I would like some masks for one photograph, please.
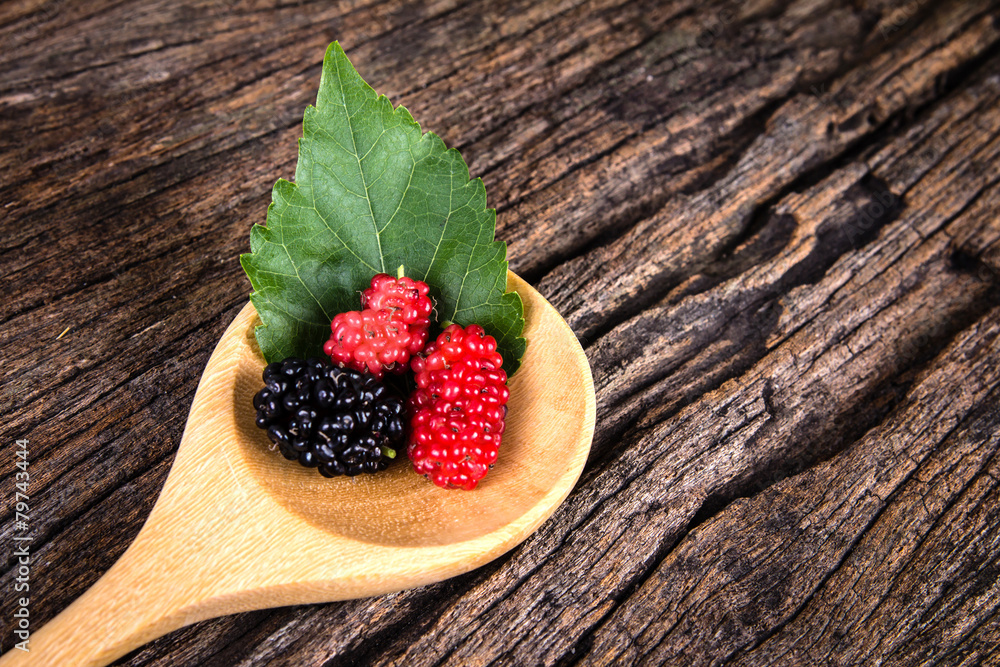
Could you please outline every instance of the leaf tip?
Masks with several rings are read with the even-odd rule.
[[[346,58],[345,52],[339,41],[340,40],[334,40],[328,46],[324,56],[324,70],[327,63],[339,58]]]

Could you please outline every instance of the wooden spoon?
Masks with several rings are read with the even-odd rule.
[[[170,631],[204,619],[256,609],[375,596],[435,582],[472,570],[508,551],[534,531],[568,495],[583,469],[589,452],[595,420],[595,397],[589,364],[573,332],[552,306],[536,291],[511,272],[507,288],[516,290],[524,301],[528,347],[521,369],[510,382],[509,417],[498,462],[474,492],[441,490],[414,472],[406,459],[379,475],[327,479],[280,456],[255,424],[251,398],[261,385],[263,361],[253,336],[258,315],[248,303],[223,335],[201,378],[176,458],[156,505],[135,540],[113,567],[78,599],[30,638],[28,653],[13,649],[0,659],[1,665],[103,665]]]

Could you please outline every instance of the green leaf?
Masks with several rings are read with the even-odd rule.
[[[316,106],[306,108],[294,184],[280,179],[274,186],[265,226],[255,224],[251,231],[251,252],[240,257],[254,290],[250,297],[263,323],[255,330],[260,349],[268,362],[292,356],[320,356],[334,314],[360,309],[359,295],[376,273],[394,273],[403,264],[407,275],[429,283],[438,321],[448,320],[464,325],[478,323],[496,338],[509,376],[516,371],[525,350],[523,306],[517,293],[506,293],[506,244],[495,240],[495,210],[486,208],[486,194],[481,179],[470,180],[468,168],[460,154],[431,132],[425,134],[403,106],[394,109],[386,97],[378,95],[358,74],[337,42],[332,43],[325,56]]]

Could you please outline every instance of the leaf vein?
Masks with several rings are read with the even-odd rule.
[[[346,97],[344,93],[344,81],[339,68],[337,71],[341,82],[340,91],[344,107],[345,107],[348,124],[354,148],[352,153],[357,160],[358,169],[366,194],[365,198],[368,204],[372,226],[375,232],[382,272],[385,272],[384,256],[382,249],[380,232],[377,225],[370,195],[368,195],[368,187],[367,180],[361,160],[358,155],[357,142],[353,120],[349,110],[347,110]],[[359,105],[358,112],[359,111],[363,105]]]

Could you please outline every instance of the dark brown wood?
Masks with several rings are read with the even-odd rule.
[[[598,388],[598,426],[589,468],[566,504],[526,543],[484,568],[435,586],[368,600],[262,611],[207,621],[171,634],[119,661],[121,665],[249,665],[1000,664],[1000,3],[983,0],[939,2],[605,0],[288,3],[217,0],[190,3],[47,0],[0,5],[0,258],[7,297],[0,301],[0,410],[4,415],[0,542],[14,544],[14,440],[30,442],[31,624],[37,629],[95,581],[127,547],[148,513],[170,466],[201,369],[250,290],[237,262],[252,224],[262,221],[276,177],[292,178],[303,108],[314,99],[324,46],[338,38],[365,78],[464,154],[498,210],[498,236],[509,243],[511,262],[561,310],[586,346]],[[0,649],[13,647],[16,559],[6,548],[0,578]]]

